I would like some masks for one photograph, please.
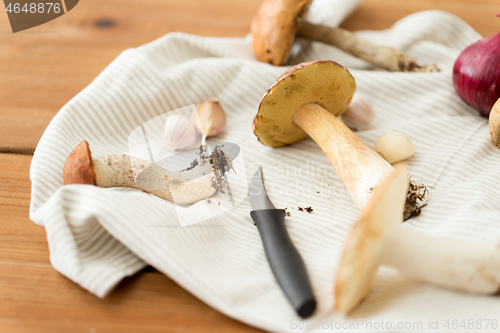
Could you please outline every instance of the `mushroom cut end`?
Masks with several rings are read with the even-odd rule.
[[[96,185],[96,181],[91,153],[88,142],[84,140],[74,148],[68,157],[64,165],[63,172],[64,185],[75,184],[79,184]]]
[[[403,222],[403,212],[409,184],[408,180],[407,167],[403,164],[397,166],[391,174],[376,187],[374,193],[353,229],[345,247],[341,263],[337,272],[335,287],[335,307],[341,312],[348,312],[354,309],[368,293],[372,286],[378,269],[386,233],[390,228],[399,225]]]
[[[293,113],[303,105],[311,103],[318,104],[335,116],[342,114],[347,108],[356,88],[354,79],[347,69],[332,60],[318,60],[299,64],[289,69],[279,77],[262,98],[253,126],[254,133],[263,145],[276,147],[294,143],[307,137],[307,133],[293,122]]]

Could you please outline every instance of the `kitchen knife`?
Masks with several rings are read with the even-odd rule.
[[[309,280],[304,263],[299,253],[293,244],[289,236],[284,222],[286,213],[284,209],[277,209],[272,203],[267,195],[263,182],[261,168],[259,168],[252,178],[249,189],[249,196],[252,209],[250,214],[260,234],[264,247],[265,253],[274,275],[289,301],[299,316],[303,318],[309,317],[314,311],[316,307],[316,303]]]

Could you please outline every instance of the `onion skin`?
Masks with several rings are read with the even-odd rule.
[[[491,109],[494,104],[500,97],[500,33],[498,35],[487,37],[467,47],[460,55],[454,64],[453,75],[453,81],[454,87],[459,96],[468,104],[478,110],[481,115],[485,117],[489,116]]]

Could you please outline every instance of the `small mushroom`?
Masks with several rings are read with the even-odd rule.
[[[373,284],[379,265],[387,265],[397,268],[402,272],[429,283],[473,293],[486,294],[495,293],[500,287],[500,244],[496,242],[470,242],[430,236],[410,229],[402,225],[402,217],[408,186],[407,166],[398,165],[392,173],[379,185],[352,231],[345,247],[341,263],[337,272],[335,287],[335,307],[342,312],[348,312],[354,309],[368,293]]]
[[[170,171],[146,161],[124,155],[114,155],[101,157],[93,160],[88,142],[83,140],[69,155],[64,165],[63,174],[64,184],[81,184],[94,185],[105,188],[114,187],[128,187],[138,189],[169,201],[180,204],[191,204],[210,197],[217,193],[213,184],[215,175],[209,168],[204,176],[200,169],[178,172]]]
[[[416,61],[404,52],[391,47],[376,45],[359,38],[354,34],[344,29],[312,24],[301,20],[313,0],[264,0],[254,16],[252,23],[251,30],[253,37],[253,47],[254,53],[258,60],[275,65],[284,65],[288,59],[296,33],[300,37],[330,44],[352,55],[365,60],[378,67],[391,71],[414,72],[432,72],[439,71],[435,65],[419,66]]]
[[[309,135],[322,149],[358,207],[362,209],[368,201],[374,188],[393,171],[393,167],[378,154],[367,146],[341,121],[336,117],[346,110],[356,88],[354,79],[346,69],[333,61],[327,60],[319,60],[296,65],[282,74],[263,97],[253,123],[254,133],[262,144],[269,146],[276,147],[294,143],[303,139]]]

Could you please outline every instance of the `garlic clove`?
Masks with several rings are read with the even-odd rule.
[[[347,109],[339,118],[352,130],[361,131],[369,129],[375,117],[375,114],[372,102],[371,101],[368,96],[363,93],[359,92],[355,92]]]
[[[208,99],[200,104],[197,109],[197,111],[193,113],[192,117],[192,121],[200,133],[205,137],[210,136],[214,136],[222,132],[226,126],[226,115],[219,102],[218,99]]]
[[[494,144],[499,148],[500,148],[500,99],[498,99],[492,108],[489,117],[489,127],[491,138]]]
[[[415,149],[411,141],[405,134],[395,131],[386,133],[380,137],[376,143],[375,147],[375,151],[381,155],[388,163],[393,164],[397,162],[405,160],[413,156],[415,152]]]
[[[166,120],[164,130],[165,139],[165,143],[169,149],[176,151],[188,149],[194,147],[198,142],[198,135],[195,127],[190,120],[186,116],[179,114],[174,114],[169,116]]]

